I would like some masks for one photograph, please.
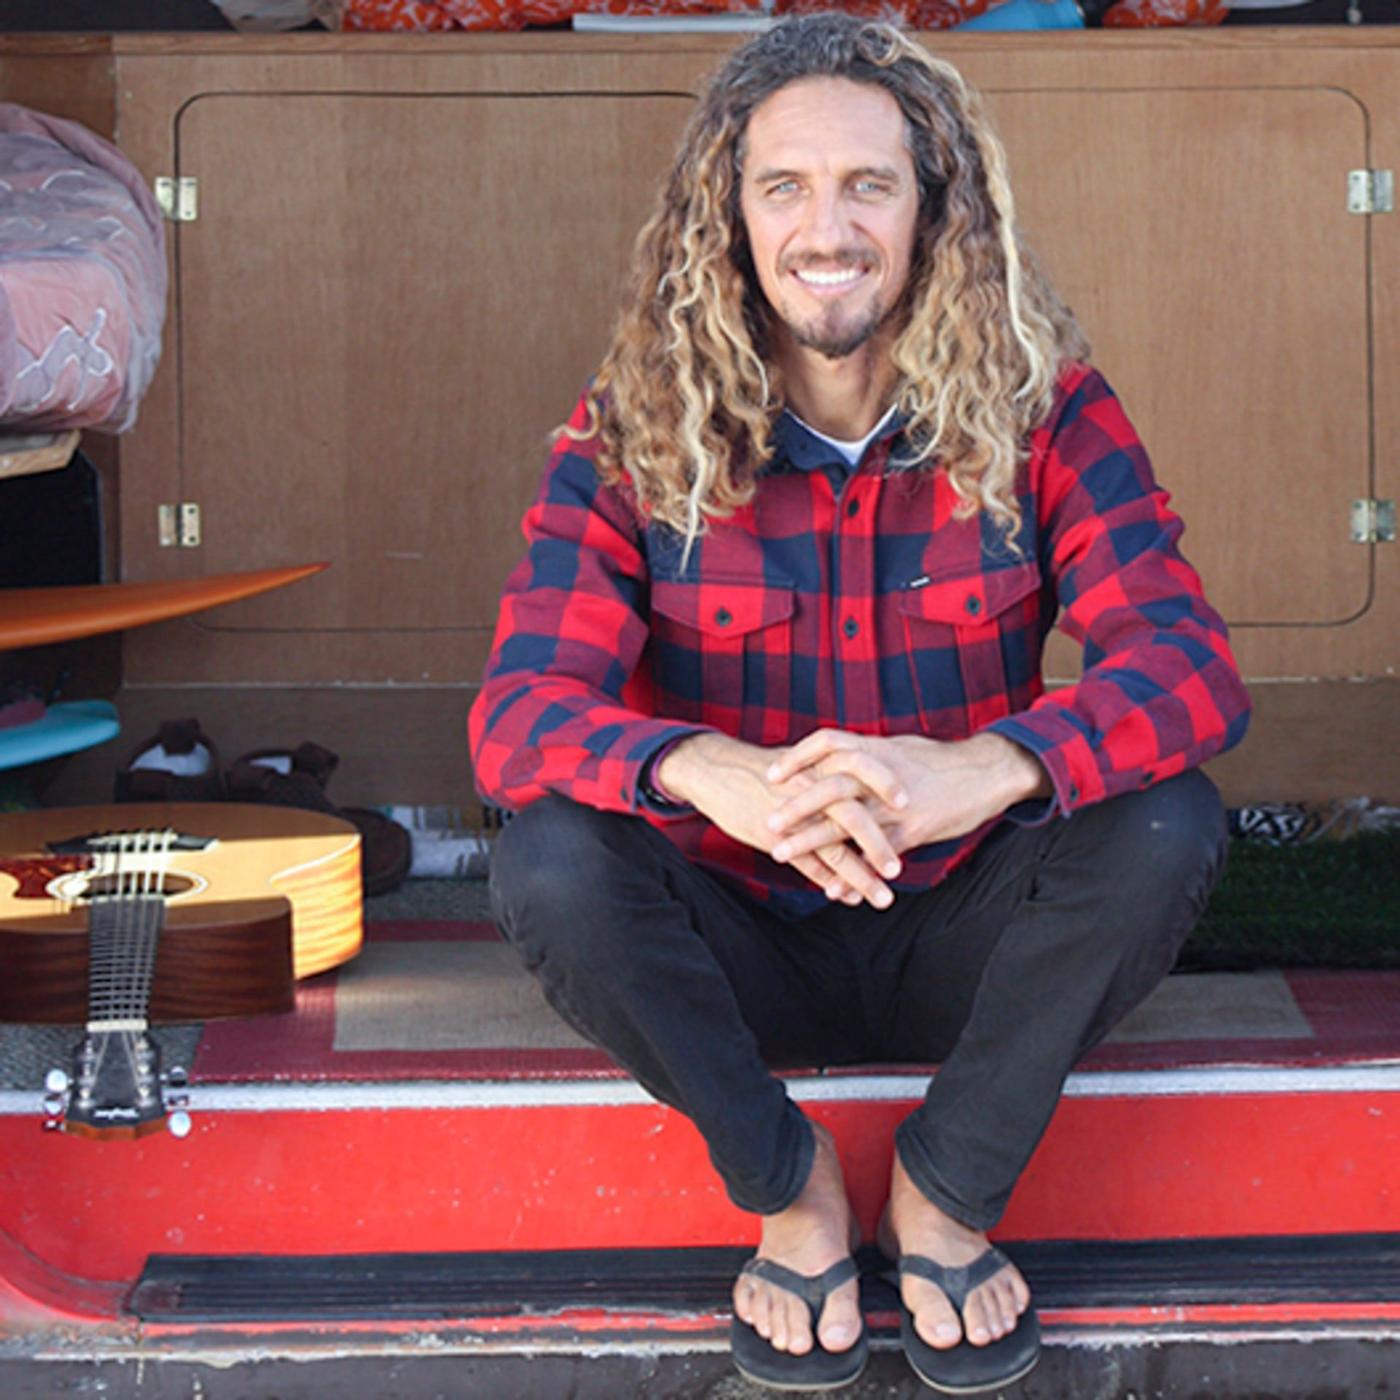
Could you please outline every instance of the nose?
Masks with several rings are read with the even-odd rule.
[[[803,232],[810,250],[818,252],[832,252],[847,245],[851,240],[851,223],[842,190],[838,187],[824,188],[819,187],[807,203],[807,218]]]

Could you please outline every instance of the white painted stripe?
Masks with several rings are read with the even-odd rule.
[[[253,1361],[321,1362],[372,1358],[579,1356],[583,1357],[626,1356],[657,1357],[728,1352],[728,1336],[692,1334],[618,1338],[595,1332],[581,1337],[553,1338],[525,1333],[503,1337],[467,1331],[445,1321],[422,1325],[410,1335],[386,1334],[367,1324],[311,1323],[322,1331],[318,1337],[301,1328],[238,1336],[239,1324],[225,1324],[233,1335],[222,1345],[210,1340],[208,1328],[199,1340],[162,1336],[144,1342],[140,1359],[164,1363],[198,1364],[224,1370]],[[1045,1347],[1094,1349],[1160,1346],[1173,1343],[1219,1346],[1348,1341],[1394,1344],[1398,1329],[1387,1321],[1328,1322],[1317,1323],[1252,1323],[1235,1326],[1177,1322],[1142,1328],[1057,1324],[1044,1330]],[[131,1361],[131,1342],[124,1338],[116,1341],[84,1331],[57,1343],[47,1334],[21,1353],[29,1361]],[[897,1337],[871,1337],[872,1352],[893,1352],[899,1345]],[[716,1332],[722,1332],[726,1319],[717,1313],[713,1318]]]
[[[633,1080],[597,1080],[258,1084],[189,1086],[189,1111],[294,1111],[517,1108],[574,1106],[604,1107],[646,1104],[654,1102]],[[1095,1072],[1070,1075],[1064,1091],[1067,1098],[1139,1098],[1357,1092],[1400,1093],[1400,1062],[1373,1065],[1308,1068],[1233,1067],[1150,1071]],[[796,1102],[893,1102],[915,1100],[922,1096],[925,1080],[917,1075],[877,1074],[804,1078],[787,1081]],[[0,1091],[0,1114],[41,1113],[42,1092]]]

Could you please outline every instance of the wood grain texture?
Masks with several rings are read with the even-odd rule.
[[[64,468],[71,459],[81,436],[77,429],[58,433],[45,433],[15,437],[6,435],[0,437],[0,479],[40,473]]]
[[[295,1001],[292,956],[291,905],[285,898],[203,904],[198,923],[176,919],[161,929],[151,988],[149,1019],[154,1025],[291,1011]],[[0,913],[0,1020],[24,1023],[83,1024],[89,1016],[89,940],[86,927],[39,933],[8,926]]]
[[[459,684],[480,675],[500,586],[519,549],[516,523],[545,459],[545,439],[596,364],[632,233],[689,99],[732,40],[690,36],[391,36],[287,36],[127,36],[118,41],[124,146],[150,173],[202,173],[200,222],[177,229],[184,310],[129,446],[143,465],[124,482],[123,541],[128,577],[156,579],[194,570],[200,561],[151,545],[155,504],[196,495],[206,509],[206,557],[222,568],[309,538],[339,567],[302,590],[132,636],[127,675],[138,684]],[[1080,312],[1189,525],[1185,548],[1230,622],[1242,667],[1251,678],[1387,676],[1400,667],[1400,550],[1348,543],[1350,499],[1398,494],[1400,402],[1381,390],[1400,370],[1400,224],[1345,213],[1346,170],[1400,147],[1400,48],[1392,34],[1312,31],[926,37],[980,85],[1004,134],[1027,233]]]
[[[112,140],[116,125],[115,67],[110,39],[101,35],[34,35],[0,35],[0,100],[14,102],[51,115],[78,121],[103,137]]]
[[[135,803],[105,806],[69,807],[0,815],[0,932],[0,971],[19,955],[15,940],[56,938],[86,945],[87,910],[77,897],[79,890],[59,876],[47,883],[48,898],[29,898],[15,860],[43,861],[53,843],[101,832],[174,829],[184,834],[217,838],[204,850],[171,852],[169,873],[190,882],[185,891],[167,898],[162,948],[169,942],[170,975],[182,984],[193,978],[200,996],[247,951],[265,951],[290,916],[289,969],[302,978],[352,958],[363,940],[359,832],[347,822],[315,811],[249,804]],[[153,1005],[163,1014],[179,1012],[179,1019],[200,1019],[189,1014],[193,993],[185,986],[161,989]],[[210,959],[211,974],[196,972],[201,952]],[[71,964],[71,950],[60,958]],[[6,970],[0,981],[13,981]]]
[[[1400,146],[1400,27],[1295,27],[1125,33],[925,36],[983,89],[1006,138],[1025,227],[1055,276],[1065,281],[1187,521],[1186,552],[1236,612],[1233,644],[1253,687],[1257,713],[1245,745],[1213,766],[1232,802],[1363,794],[1400,801],[1400,547],[1345,544],[1349,495],[1400,496],[1400,313],[1400,219],[1345,216],[1345,171],[1329,171],[1338,144],[1349,162],[1360,112],[1366,164],[1391,165]],[[343,753],[335,790],[338,801],[471,801],[463,722],[490,640],[489,598],[517,544],[516,517],[544,462],[543,434],[566,413],[597,351],[581,338],[547,385],[534,356],[551,307],[593,280],[593,225],[572,229],[590,194],[583,180],[564,179],[552,196],[565,211],[504,319],[474,321],[448,343],[430,307],[423,341],[390,313],[384,334],[437,382],[405,400],[415,417],[345,491],[343,389],[309,407],[319,426],[293,425],[289,448],[269,434],[253,465],[233,461],[225,497],[284,472],[315,491],[323,479],[339,484],[313,523],[343,546],[372,538],[371,502],[385,498],[387,477],[438,504],[426,525],[413,500],[395,502],[387,520],[420,536],[407,549],[430,555],[449,535],[463,559],[423,580],[423,605],[441,628],[338,626],[376,573],[361,557],[353,589],[326,575],[284,595],[290,615],[279,623],[268,602],[139,629],[124,638],[127,685],[118,698],[129,732],[151,733],[161,718],[197,711],[228,752],[315,736]],[[537,35],[121,35],[110,41],[121,75],[121,145],[148,177],[176,172],[184,108],[211,135],[212,94],[297,95],[303,135],[333,154],[348,148],[314,103],[365,93],[382,107],[417,104],[423,122],[395,120],[396,144],[431,139],[434,108],[516,96],[692,94],[733,38]],[[155,510],[208,468],[194,460],[216,436],[211,420],[181,420],[179,339],[172,327],[164,360],[126,444],[120,523],[128,579],[180,578],[208,570],[199,552],[157,549]],[[234,242],[203,265],[256,298],[295,297],[308,264],[309,313],[345,308],[324,286],[347,256],[361,277],[374,275],[373,230],[349,240],[331,216],[354,198],[345,166],[339,192],[327,171],[311,172],[315,189],[334,193],[272,258]],[[224,343],[240,366],[266,350],[267,306],[232,307],[217,288],[196,294],[229,322],[195,331],[218,382],[193,390],[238,435],[256,414],[219,361]],[[459,193],[433,193],[419,152],[420,185],[406,239],[428,262],[393,274],[441,287],[451,303],[471,241]],[[49,790],[90,801],[110,793],[114,755],[96,751],[67,760]],[[500,362],[504,389],[452,398],[450,421],[428,421],[471,353]],[[485,422],[489,433],[520,432],[468,466],[452,454],[465,424]],[[343,327],[325,334],[339,376],[373,358],[378,326],[355,348]],[[1103,227],[1113,202],[1084,172],[1098,161],[1121,182],[1128,235]],[[385,561],[380,573],[393,597],[418,604],[412,560]],[[218,545],[246,565],[266,519]],[[303,209],[273,178],[254,196],[266,208]],[[1365,325],[1356,326],[1358,256],[1369,267]],[[56,52],[0,38],[0,60],[29,47],[27,62]],[[318,355],[317,335],[294,329],[287,346]],[[511,219],[509,170],[492,211]],[[1359,336],[1370,333],[1370,370],[1356,370]],[[1072,674],[1073,654],[1056,647],[1051,671]],[[1038,105],[1057,109],[1045,132],[1036,127]],[[274,386],[277,402],[296,401],[296,386]],[[1098,220],[1086,233],[1073,217],[1085,208]],[[203,198],[226,200],[206,175]]]
[[[227,753],[314,738],[341,754],[331,793],[340,804],[445,804],[463,807],[469,821],[479,813],[466,748],[466,712],[477,691],[473,688],[208,687],[127,689],[118,696],[119,706],[131,734],[154,734],[162,717],[195,712]],[[1319,801],[1359,795],[1400,805],[1400,680],[1255,683],[1250,689],[1255,708],[1248,735],[1238,748],[1207,766],[1231,806],[1266,800]],[[69,758],[44,795],[48,801],[93,801],[111,793],[115,755],[96,750]]]

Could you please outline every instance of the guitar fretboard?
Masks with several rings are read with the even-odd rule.
[[[89,959],[89,1031],[143,1031],[147,1028],[150,992],[160,932],[165,915],[164,878],[176,832],[168,829],[161,831],[138,831],[91,839],[90,845],[99,879],[89,903],[90,954]]]
[[[146,1029],[152,977],[166,903],[161,895],[137,895],[105,896],[93,900],[89,906],[90,953],[89,964],[89,1031]]]

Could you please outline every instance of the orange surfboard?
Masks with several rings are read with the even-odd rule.
[[[213,575],[194,579],[0,590],[0,650],[47,645],[174,618],[259,594],[300,580],[328,568],[328,563],[319,562],[286,567]]]

